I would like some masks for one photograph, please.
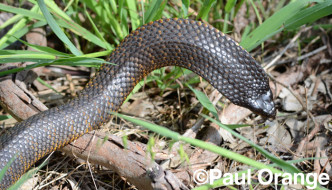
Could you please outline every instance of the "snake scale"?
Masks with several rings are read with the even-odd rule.
[[[232,102],[237,105],[245,107],[266,118],[275,116],[275,109],[267,75],[258,63],[241,47],[229,37],[206,23],[187,19],[166,19],[148,23],[140,27],[125,38],[117,48],[110,54],[110,62],[115,64],[104,64],[96,74],[79,94],[77,98],[71,100],[65,104],[37,114],[24,121],[17,124],[0,137],[0,171],[13,159],[0,184],[0,189],[5,189],[16,181],[37,161],[51,152],[73,141],[87,132],[95,129],[110,119],[110,112],[116,112],[120,107],[122,103],[138,82],[149,73],[156,69],[167,66],[179,66],[189,69],[203,78]]]

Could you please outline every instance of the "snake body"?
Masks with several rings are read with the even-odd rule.
[[[276,115],[267,75],[258,63],[246,51],[230,38],[208,24],[186,19],[166,19],[148,23],[139,28],[126,37],[110,56],[110,62],[116,65],[104,64],[83,90],[79,93],[78,97],[61,106],[53,108],[35,115],[24,121],[17,124],[0,137],[0,170],[4,169],[7,164],[13,159],[0,184],[0,189],[5,189],[19,179],[21,175],[37,161],[51,152],[73,141],[85,133],[98,127],[109,120],[111,111],[117,111],[127,96],[141,79],[152,71],[161,67],[174,65],[189,69],[202,77],[233,103],[247,108],[265,117],[272,117]]]

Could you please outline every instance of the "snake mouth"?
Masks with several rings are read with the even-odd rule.
[[[275,118],[276,114],[276,111],[271,90],[268,90],[267,92],[261,95],[256,99],[250,102],[251,110],[255,113],[260,115],[264,118],[266,119],[269,118]]]

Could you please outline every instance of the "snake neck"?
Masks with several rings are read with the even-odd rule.
[[[264,95],[270,92],[267,77],[263,70],[250,55],[233,40],[211,26],[203,23],[190,20],[176,19],[170,19],[165,22],[162,20],[145,25],[133,32],[123,40],[110,56],[110,64],[104,64],[80,94],[79,100],[82,110],[88,109],[95,113],[91,119],[94,129],[110,119],[110,112],[118,111],[123,102],[138,82],[144,77],[154,70],[163,67],[172,65],[187,68],[191,70],[209,82],[215,88],[232,102],[238,105],[248,108],[261,114],[268,113],[260,108],[272,107],[270,112],[274,106],[265,106],[266,102],[270,102],[270,97]],[[263,97],[268,97],[266,101],[257,101]],[[95,107],[99,108],[95,111],[90,110]],[[264,102],[259,104],[256,102]]]

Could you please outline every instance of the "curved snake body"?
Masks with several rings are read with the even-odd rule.
[[[0,137],[0,171],[4,168],[11,159],[15,158],[5,174],[4,178],[0,183],[0,189],[5,189],[19,179],[22,174],[38,160],[53,151],[73,141],[85,133],[98,127],[109,120],[111,111],[117,111],[127,96],[141,79],[152,71],[161,67],[175,65],[191,70],[205,79],[232,102],[236,104],[247,108],[265,117],[272,117],[276,114],[267,76],[261,67],[246,51],[230,38],[208,24],[184,19],[166,19],[150,23],[141,27],[129,35],[110,55],[110,62],[117,65],[104,64],[94,78],[89,82],[84,90],[80,92],[78,97],[63,105],[45,111],[17,124]]]

